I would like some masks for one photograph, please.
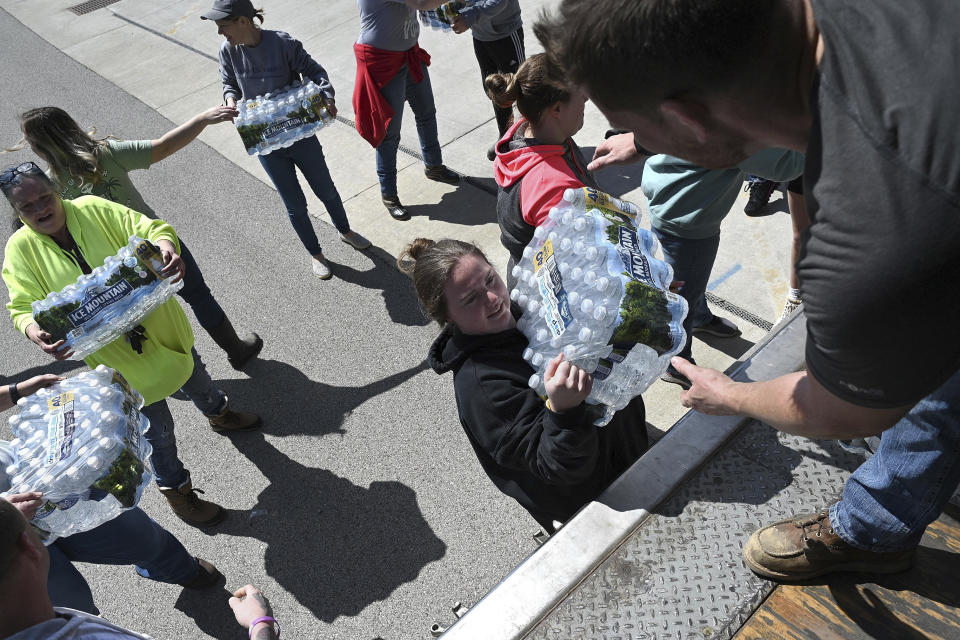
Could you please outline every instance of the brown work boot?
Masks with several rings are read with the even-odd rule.
[[[198,557],[195,557],[198,563],[196,575],[190,580],[179,584],[185,588],[197,590],[205,589],[217,584],[223,576],[221,572],[211,563]]]
[[[225,511],[217,504],[202,499],[196,494],[204,492],[193,488],[189,481],[178,489],[170,488],[160,488],[161,493],[166,497],[176,516],[185,522],[193,526],[201,527],[215,525],[224,519]]]
[[[869,552],[850,546],[837,535],[831,526],[828,511],[822,511],[815,514],[806,514],[772,524],[760,529],[753,534],[744,546],[743,557],[748,567],[757,574],[775,580],[786,582],[800,581],[837,571],[858,571],[878,573],[894,573],[906,570],[912,565],[916,548],[897,552]]]
[[[258,428],[262,425],[262,419],[257,415],[250,412],[237,412],[230,409],[229,399],[227,399],[224,408],[219,414],[211,415],[207,415],[211,428],[218,433],[226,433],[230,432],[250,430]]]

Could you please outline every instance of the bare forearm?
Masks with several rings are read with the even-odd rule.
[[[763,382],[747,383],[732,383],[729,404],[733,413],[752,417],[787,433],[810,438],[835,439],[847,439],[877,435],[897,422],[909,408],[873,409],[851,405],[830,394],[805,371],[801,371]]]
[[[275,640],[277,636],[273,625],[269,623],[258,624],[251,635],[252,640]]]
[[[198,114],[186,122],[166,133],[159,139],[152,142],[151,162],[156,163],[179,150],[195,139],[208,124],[202,114]]]
[[[15,404],[11,396],[9,385],[2,385],[0,388],[0,412],[10,408]]]

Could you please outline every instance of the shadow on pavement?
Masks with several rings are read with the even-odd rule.
[[[601,190],[615,197],[620,197],[640,187],[642,178],[643,164],[637,163],[628,165],[622,165],[604,168],[593,172],[595,178]],[[596,147],[581,147],[582,157],[585,166],[592,158]],[[635,204],[639,204],[639,198],[634,198]]]
[[[200,630],[209,636],[217,638],[225,637],[225,630],[237,630],[238,636],[240,628],[229,606],[228,601],[233,594],[229,592],[224,588],[197,590],[184,589],[175,603],[174,607],[192,619]]]
[[[703,333],[694,333],[694,337],[715,349],[727,355],[732,358],[737,359],[753,347],[755,343],[740,336],[729,338],[723,338]]]
[[[393,323],[409,326],[426,326],[430,321],[420,308],[410,279],[399,272],[395,265],[396,259],[381,248],[374,246],[364,252],[371,256],[372,268],[365,270],[360,270],[341,264],[332,263],[332,270],[336,278],[369,289],[379,289],[384,300],[384,305]]]
[[[329,623],[341,616],[355,616],[370,604],[386,598],[398,587],[414,580],[425,566],[444,557],[447,546],[434,533],[424,518],[414,491],[402,483],[390,481],[372,483],[369,488],[359,486],[326,470],[307,467],[285,456],[258,433],[234,440],[234,446],[267,476],[271,484],[259,494],[256,506],[250,511],[229,510],[227,520],[217,528],[217,533],[255,538],[265,543],[264,564],[266,572],[318,618]]]
[[[215,384],[232,398],[236,410],[256,410],[264,419],[263,432],[276,436],[343,434],[343,421],[354,409],[373,397],[393,389],[429,367],[425,361],[382,379],[360,386],[339,386],[316,382],[291,365],[277,360],[257,360],[245,369],[252,378],[216,380]],[[238,439],[246,438],[246,434],[237,434]]]
[[[462,183],[458,188],[442,195],[439,204],[407,204],[406,208],[412,217],[420,216],[435,220],[456,224],[470,226],[497,223],[496,204],[496,196],[491,194],[487,188],[479,188],[473,185]],[[492,178],[483,178],[471,177],[471,181],[489,186],[492,193],[496,193],[497,186]]]
[[[43,374],[50,374],[65,375],[71,372],[86,366],[83,361],[73,360],[56,361],[51,359],[49,363],[32,367],[16,373],[0,373],[0,384],[9,384],[15,381],[20,382],[24,381],[32,377]]]

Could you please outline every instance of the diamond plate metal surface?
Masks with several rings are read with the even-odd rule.
[[[674,493],[641,528],[635,532],[526,637],[534,640],[697,640],[730,639],[774,585],[752,574],[741,560],[742,545],[752,532],[764,524],[823,507],[836,500],[849,473],[864,460],[829,441],[814,441],[782,434],[765,425],[753,422]]]

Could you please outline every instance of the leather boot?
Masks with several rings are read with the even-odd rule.
[[[161,492],[168,501],[176,516],[190,525],[200,527],[215,525],[224,519],[225,511],[217,504],[201,499],[197,494],[203,491],[192,488],[192,482],[188,482],[179,488],[160,488]]]
[[[236,333],[229,319],[225,316],[223,322],[216,327],[207,330],[212,339],[227,353],[229,362],[234,369],[240,370],[254,357],[261,352],[263,341],[257,334],[252,332],[242,339]]]
[[[250,430],[258,428],[262,425],[262,419],[257,415],[250,412],[238,412],[230,409],[229,399],[228,398],[223,409],[219,414],[211,415],[207,415],[211,428],[218,433],[226,433],[230,432]]]

